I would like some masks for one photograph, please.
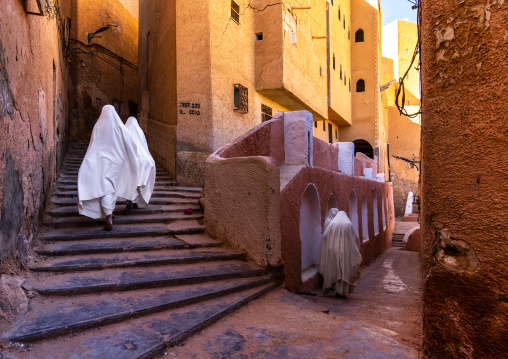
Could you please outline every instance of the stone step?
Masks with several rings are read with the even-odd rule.
[[[76,187],[77,185],[77,177],[69,178],[71,177],[67,177],[65,178],[59,178],[57,181],[57,186],[64,185],[72,185]],[[166,179],[162,180],[156,177],[155,186],[171,186],[173,182],[173,179]]]
[[[193,220],[187,220],[185,221],[177,221],[166,224],[158,223],[145,225],[141,224],[126,224],[114,225],[113,231],[107,231],[103,230],[102,225],[94,228],[89,228],[75,227],[59,229],[43,229],[39,235],[39,239],[46,242],[61,241],[70,241],[94,239],[122,238],[133,237],[160,236],[171,236],[179,234],[187,234],[202,233],[205,227],[197,221]]]
[[[10,340],[19,341],[31,341],[64,334],[92,327],[98,327],[108,324],[184,306],[227,295],[268,284],[272,281],[268,275],[259,277],[241,278],[204,283],[195,285],[186,285],[168,288],[145,289],[120,293],[112,293],[106,297],[102,295],[90,294],[76,298],[62,297],[38,297],[32,301],[29,311],[17,320],[12,331],[7,335]],[[71,311],[66,309],[75,308]]]
[[[58,182],[65,181],[74,181],[77,183],[78,174],[72,175],[67,174],[63,173],[60,173],[57,178]],[[173,178],[171,176],[167,175],[158,175],[160,176],[156,176],[156,184],[158,180],[159,181],[172,182],[173,180]]]
[[[123,213],[115,214],[115,218],[113,219],[114,225],[151,223],[168,223],[174,221],[199,220],[203,219],[203,212],[196,212],[192,214],[184,214],[183,211],[178,213],[156,213],[152,214],[148,213],[144,213],[142,209],[132,210],[129,215],[124,215]],[[45,226],[58,228],[75,227],[88,227],[104,225],[105,221],[104,219],[95,220],[84,216],[64,217],[59,217],[55,218],[50,216],[45,216],[43,222]]]
[[[149,251],[168,249],[199,248],[203,248],[218,247],[222,246],[222,242],[215,240],[204,234],[195,234],[191,235],[183,236],[179,238],[157,237],[140,237],[112,239],[103,239],[99,241],[94,239],[90,240],[72,241],[60,242],[49,244],[44,244],[35,248],[36,253],[46,256],[58,256],[84,254],[109,253],[144,251]]]
[[[278,285],[272,282],[215,298],[210,294],[211,299],[182,307],[169,309],[133,318],[125,321],[87,330],[76,335],[65,337],[64,346],[61,338],[52,339],[30,343],[31,351],[38,358],[66,359],[105,358],[133,359],[154,358],[163,353],[166,347],[175,345],[179,343],[237,309],[275,288]],[[30,332],[27,330],[19,332],[18,340],[31,341],[34,337],[27,336]],[[33,334],[38,338],[47,334],[34,328]],[[13,338],[18,332],[9,333]],[[66,329],[60,327],[62,331]]]
[[[187,187],[176,186],[172,186],[169,184],[165,185],[161,185],[159,184],[154,186],[154,191],[167,191],[169,190],[181,192],[185,192],[200,193],[202,189],[201,188]],[[56,189],[61,192],[72,191],[78,192],[77,191],[77,184],[58,184],[57,182]]]
[[[199,283],[226,279],[252,277],[267,274],[263,268],[240,260],[232,260],[228,261],[218,261],[188,264],[180,264],[138,268],[121,268],[105,269],[98,271],[91,271],[59,274],[61,273],[37,273],[36,277],[27,280],[23,285],[23,289],[37,292],[42,295],[61,296],[80,294],[131,290],[136,289]]]
[[[183,204],[194,205],[198,205],[198,199],[196,198],[182,197],[184,198],[168,197],[156,197],[150,199],[150,204],[155,205],[178,205]],[[67,197],[62,197],[52,196],[51,201],[52,205],[63,206],[77,206],[77,198]],[[121,200],[117,200],[117,204],[121,204],[126,205],[126,201],[122,199]]]
[[[201,196],[199,192],[182,192],[170,190],[157,190],[152,193],[152,198],[193,198],[197,199]],[[54,196],[59,197],[66,197],[77,198],[77,191],[55,191]]]
[[[146,207],[137,209],[132,208],[131,215],[134,215],[140,213],[145,215],[150,214],[160,214],[179,213],[183,213],[185,209],[191,208],[195,212],[201,212],[201,208],[197,205],[187,205],[183,204],[177,205],[156,205],[150,204]],[[46,213],[51,217],[58,218],[78,216],[79,214],[77,206],[51,206]],[[115,216],[124,214],[125,204],[117,204],[114,212]]]
[[[108,268],[118,268],[150,266],[154,266],[176,264],[187,264],[200,262],[217,261],[224,261],[238,259],[243,259],[243,254],[226,248],[202,248],[198,249],[167,249],[158,251],[96,254],[75,255],[62,258],[54,258],[39,260],[37,262],[28,264],[28,268],[35,272],[62,272],[79,271],[96,270]]]

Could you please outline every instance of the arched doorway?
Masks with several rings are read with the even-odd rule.
[[[368,141],[362,139],[358,139],[354,141],[353,142],[355,146],[355,156],[357,152],[360,152],[372,159],[374,159],[374,152],[373,148]]]
[[[319,264],[321,233],[322,235],[321,222],[320,203],[316,188],[313,184],[309,184],[303,194],[300,209],[300,219],[299,226],[301,245],[301,255],[302,271],[307,269],[314,265]]]

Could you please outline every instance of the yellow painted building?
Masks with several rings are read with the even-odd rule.
[[[142,126],[146,130],[149,144],[156,160],[182,183],[202,185],[205,159],[213,152],[279,111],[309,110],[314,116],[314,135],[327,142],[366,140],[375,148],[379,148],[379,33],[379,16],[378,4],[370,5],[368,1],[289,0],[279,3],[263,0],[255,0],[251,2],[198,0],[193,2],[178,0],[172,1],[153,0],[139,3],[139,88],[140,118]],[[357,82],[363,79],[366,85],[364,93],[356,96]],[[353,40],[358,29],[364,30],[364,40],[361,44]]]
[[[393,183],[394,203],[395,211],[397,216],[404,216],[405,208],[408,193],[413,192],[416,196],[419,192],[419,163],[414,164],[401,159],[393,158],[397,156],[413,161],[418,161],[420,156],[420,136],[421,132],[420,117],[410,118],[400,114],[395,104],[397,90],[400,86],[398,81],[408,70],[408,75],[404,80],[405,96],[404,107],[409,114],[418,112],[420,103],[420,86],[418,66],[418,59],[410,66],[418,37],[417,24],[409,21],[397,20],[383,27],[382,32],[383,44],[382,91],[384,115],[387,119],[389,133],[390,163],[390,176]],[[399,99],[399,104],[402,105],[402,99]]]

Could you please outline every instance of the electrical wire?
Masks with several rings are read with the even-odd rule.
[[[412,7],[417,9],[417,41],[410,65],[404,74],[399,80],[399,86],[396,93],[395,104],[400,114],[405,116],[409,118],[415,118],[422,114],[421,109],[414,113],[409,114],[405,108],[405,98],[406,98],[404,82],[408,74],[413,67],[413,64],[418,56],[418,69],[422,68],[421,67],[421,57],[419,56],[420,52],[421,44],[421,0],[407,0],[414,5]],[[420,82],[420,94],[421,92],[421,74],[419,70]]]

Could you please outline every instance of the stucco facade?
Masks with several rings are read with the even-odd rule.
[[[396,20],[382,28],[383,51],[382,82],[384,88],[382,92],[383,116],[387,122],[390,157],[390,178],[393,184],[395,211],[397,217],[404,216],[406,203],[409,192],[419,196],[419,186],[420,164],[414,164],[392,157],[397,156],[413,161],[420,161],[420,116],[413,118],[401,115],[395,104],[397,91],[399,87],[399,81],[409,68],[408,76],[404,79],[405,97],[404,107],[409,114],[416,113],[420,108],[420,77],[417,58],[410,69],[411,62],[418,37],[416,23],[400,20]],[[402,105],[402,100],[400,96],[398,105]]]
[[[249,258],[259,264],[274,269],[282,270],[285,277],[285,287],[292,291],[297,292],[315,284],[315,267],[319,262],[319,248],[324,220],[329,209],[335,207],[347,212],[362,242],[363,264],[367,264],[389,247],[393,230],[394,218],[391,183],[381,182],[338,172],[338,163],[345,154],[336,146],[312,137],[312,115],[305,111],[278,113],[273,120],[259,125],[209,157],[206,163],[206,186],[204,191],[205,221],[206,229],[209,234],[246,253]],[[355,165],[359,171],[370,165],[359,160]]]
[[[508,192],[506,177],[507,159],[506,153],[508,129],[506,91],[508,4],[503,1],[483,1],[474,0],[460,2],[438,1],[422,1],[422,8],[422,160],[422,209],[421,218],[424,249],[423,296],[424,332],[424,355],[429,358],[505,358],[508,351],[508,262],[507,258],[508,248],[506,219],[508,212],[504,194]]]
[[[4,0],[1,5],[0,22],[0,234],[0,274],[15,273],[20,269],[30,252],[45,205],[51,194],[53,182],[65,148],[68,117],[67,112],[69,107],[68,92],[69,75],[67,57],[68,32],[65,34],[67,19],[71,14],[70,2],[62,1],[58,10],[54,12],[55,17],[34,15],[27,12],[38,12],[37,5],[29,3],[26,8],[21,1],[13,0]],[[0,290],[0,300],[5,300]]]
[[[353,9],[348,1],[340,4],[340,20],[338,3],[314,0],[304,6],[295,0],[273,4],[266,0],[255,1],[251,4],[237,3],[238,8],[233,9],[231,1],[201,1],[190,3],[182,1],[173,3],[155,1],[140,3],[139,60],[139,86],[138,101],[141,105],[139,116],[147,131],[150,146],[156,158],[180,183],[202,185],[204,180],[204,160],[214,151],[280,111],[306,110],[312,113],[315,121],[314,135],[327,142],[349,141],[365,138],[376,150],[377,157],[383,156],[386,142],[386,127],[380,122],[379,88],[379,6],[363,0]],[[355,100],[352,95],[356,83],[353,77],[353,61],[358,79],[365,78],[369,86],[367,91]],[[353,28],[365,27],[365,42],[355,47]],[[236,88],[246,92],[241,97],[245,103],[245,108],[235,108]],[[200,18],[199,22],[188,21],[189,18]],[[357,19],[357,24],[353,26],[353,18]],[[356,106],[356,116],[351,109]]]
[[[138,111],[137,106],[137,95],[138,25],[138,19],[118,0],[111,0],[96,2],[78,0],[73,3],[71,18],[72,20],[70,45],[71,91],[75,94],[71,99],[71,113],[70,134],[72,139],[82,141],[88,141],[93,127],[101,112],[103,106],[107,104],[114,105],[121,118],[125,121],[130,114],[136,116]],[[100,29],[104,30],[94,35]]]

